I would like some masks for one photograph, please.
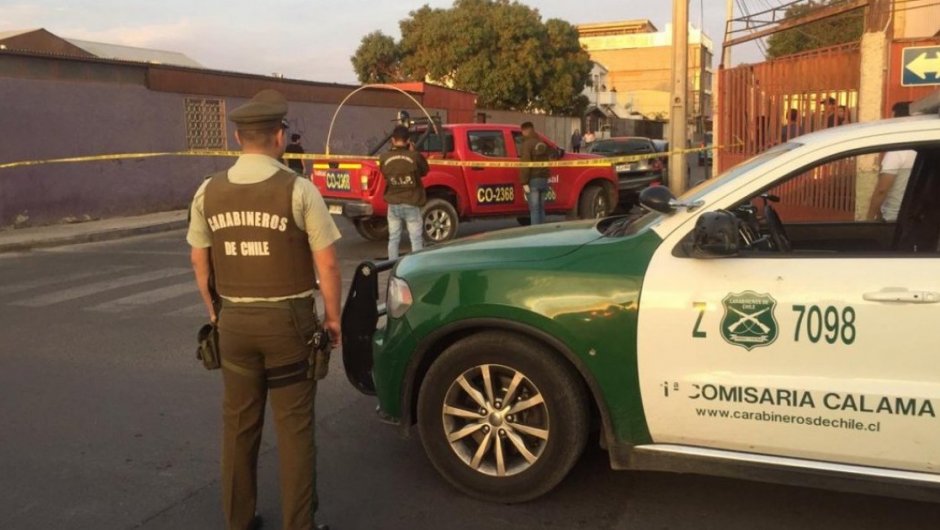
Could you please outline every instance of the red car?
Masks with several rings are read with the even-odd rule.
[[[517,168],[506,168],[473,166],[474,161],[518,161],[518,151],[522,136],[518,126],[493,124],[450,124],[439,126],[441,134],[425,130],[415,130],[413,140],[431,163],[431,171],[423,180],[428,196],[428,204],[423,208],[425,236],[430,242],[441,242],[455,238],[460,222],[483,217],[516,217],[524,224],[528,219],[528,205],[520,182]],[[312,178],[325,200],[331,213],[351,219],[361,237],[372,240],[387,238],[386,204],[383,198],[384,183],[375,160],[333,162],[315,160]],[[546,204],[547,213],[583,218],[597,218],[609,215],[618,202],[618,181],[611,166],[596,167],[560,167],[551,169],[550,190]],[[597,159],[596,155],[568,153],[543,137],[558,160]],[[433,161],[442,159],[469,162],[463,166],[436,165]]]

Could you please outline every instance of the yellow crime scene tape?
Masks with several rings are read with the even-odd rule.
[[[664,152],[603,158],[596,158],[534,162],[526,162],[514,160],[456,160],[429,158],[428,163],[435,166],[498,168],[516,168],[603,167],[665,157],[675,154],[688,154],[702,152],[722,148],[718,146],[694,148]],[[219,150],[215,151],[193,150],[189,151],[107,154],[36,160],[19,161],[0,163],[0,169],[8,169],[51,164],[92,162],[177,156],[186,157],[239,157],[242,153],[238,151]],[[353,161],[377,161],[379,157],[369,156],[284,153],[283,159],[315,160],[314,169],[359,169],[362,165]],[[332,161],[337,163],[323,163],[323,161]]]

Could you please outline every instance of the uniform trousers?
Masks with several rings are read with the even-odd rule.
[[[222,470],[223,508],[227,526],[231,530],[249,529],[256,509],[257,489],[257,464],[263,426],[266,400],[270,396],[277,438],[283,529],[309,530],[313,527],[318,501],[316,491],[316,457],[314,411],[316,383],[308,374],[307,366],[310,350],[306,342],[317,329],[314,299],[310,298],[292,307],[286,304],[224,304],[219,319],[219,342],[224,383],[223,417]]]

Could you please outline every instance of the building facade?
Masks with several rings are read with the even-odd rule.
[[[661,32],[648,20],[625,21],[577,25],[580,42],[596,64],[595,73],[602,73],[603,81],[587,88],[585,94],[591,102],[589,110],[598,109],[622,118],[639,117],[655,120],[667,120],[670,112],[672,48],[672,27],[670,23]],[[713,42],[701,30],[689,27],[689,91],[688,102],[692,129],[698,134],[710,129],[712,113]]]

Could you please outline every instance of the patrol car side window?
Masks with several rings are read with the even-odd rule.
[[[468,135],[468,143],[472,152],[485,156],[492,157],[506,157],[507,153],[505,140],[502,131],[471,131],[467,133]]]
[[[922,147],[915,149],[891,148],[835,159],[793,175],[737,206],[733,211],[743,222],[742,236],[746,250],[741,255],[758,255],[770,252],[789,252],[795,257],[837,253],[861,255],[871,254],[884,255],[938,254],[938,237],[940,233],[940,214],[933,214],[931,209],[940,208],[940,186],[930,183],[938,181],[938,149]]]

